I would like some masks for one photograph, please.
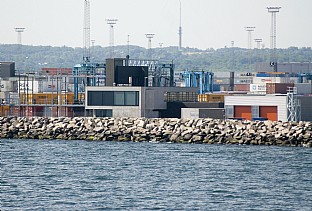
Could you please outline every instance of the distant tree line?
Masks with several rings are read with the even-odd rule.
[[[155,48],[151,49],[152,59],[155,59],[167,62],[173,62],[175,65],[175,69],[179,71],[186,70],[226,71],[253,71],[256,62],[270,62],[270,49],[253,49],[251,50],[237,47],[231,48],[211,49],[202,50],[194,48],[184,48],[180,51],[175,47],[164,47],[162,48]],[[38,71],[43,67],[70,68],[77,64],[82,63],[83,53],[82,48],[42,46],[32,46],[9,44],[2,44],[0,47],[0,61],[15,61],[17,70]],[[312,52],[311,47],[297,48],[299,47],[290,47],[286,49],[277,49],[278,62],[312,62]],[[104,63],[106,58],[109,58],[111,48],[107,47],[95,46],[91,48],[91,62]],[[129,46],[130,59],[148,59],[149,53],[147,49],[137,46]],[[114,51],[115,57],[125,58],[128,53],[128,46],[115,46]]]

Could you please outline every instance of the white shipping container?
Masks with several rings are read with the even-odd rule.
[[[252,93],[261,94],[265,94],[266,92],[266,84],[250,84],[250,92]]]
[[[39,91],[38,85],[38,81],[32,80],[20,80],[22,81],[17,81],[18,83],[18,88],[17,92],[20,93],[27,93],[29,94],[34,93],[38,93]]]
[[[299,80],[295,77],[253,77],[253,83],[256,84],[274,83],[294,83],[298,81]]]
[[[58,80],[49,78],[51,79],[49,80],[45,80],[41,82],[40,91],[43,92],[59,92],[64,91],[69,92],[72,85],[68,83],[68,79],[65,84],[65,79],[60,79]],[[83,84],[78,84],[81,85]]]
[[[11,92],[15,91],[14,81],[7,81],[1,80],[0,83],[0,92]]]

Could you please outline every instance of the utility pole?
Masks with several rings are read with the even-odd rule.
[[[148,57],[151,58],[152,58],[152,51],[151,53],[152,47],[152,38],[153,38],[155,34],[149,33],[147,34],[145,34],[147,39],[148,39]]]
[[[15,30],[17,33],[17,43],[18,45],[22,45],[22,32],[24,32],[25,28],[20,27],[16,27],[18,28],[15,28]]]
[[[277,63],[276,46],[276,13],[278,13],[281,7],[267,7],[268,12],[271,13],[271,26],[270,45],[271,49],[270,58],[270,66],[272,66],[273,67],[275,72],[277,72]]]
[[[108,25],[110,25],[110,36],[109,40],[110,39],[109,43],[110,47],[110,58],[113,58],[114,56],[114,26],[117,22],[119,20],[115,19],[106,19]]]

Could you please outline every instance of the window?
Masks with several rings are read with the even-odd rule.
[[[88,91],[88,100],[87,105],[90,106],[139,106],[139,92],[137,91]]]
[[[132,106],[140,105],[139,104],[138,95],[138,92],[134,92],[134,91],[132,92],[125,92],[125,105]]]
[[[226,118],[233,118],[234,116],[234,106],[232,105],[227,105],[226,108]]]
[[[119,106],[125,105],[125,96],[124,92],[114,92],[114,105]]]

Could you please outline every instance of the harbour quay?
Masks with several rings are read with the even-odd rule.
[[[306,122],[302,121],[298,122],[266,121],[255,121],[232,119],[193,118],[188,119],[174,118],[117,118],[105,117],[101,118],[93,117],[76,117],[72,118],[68,117],[0,117],[0,139],[26,139],[53,140],[57,139],[64,140],[110,141],[129,142],[181,143],[192,144],[224,144],[247,145],[265,145],[307,147],[312,147],[312,122]]]

